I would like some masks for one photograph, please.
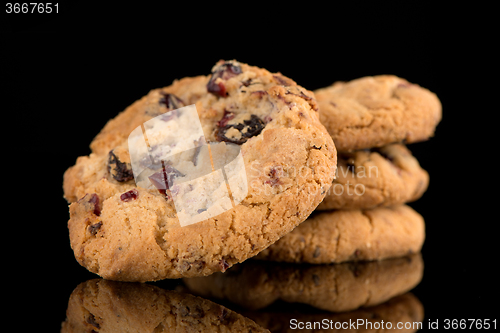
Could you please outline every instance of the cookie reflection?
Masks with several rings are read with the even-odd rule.
[[[395,332],[415,332],[423,328],[424,310],[423,306],[419,300],[411,293],[407,293],[393,298],[380,305],[369,307],[347,312],[337,313],[327,312],[319,310],[315,311],[301,309],[301,311],[270,311],[264,310],[248,312],[243,312],[244,315],[252,319],[261,326],[265,327],[274,333],[297,332],[344,332],[348,331],[365,332],[379,332],[384,331]]]
[[[362,307],[366,307],[380,304],[395,296],[400,295],[412,289],[421,281],[423,274],[423,262],[420,253],[410,256],[371,262],[361,262],[323,265],[289,264],[265,262],[250,260],[235,266],[224,273],[216,273],[206,277],[183,279],[185,284],[191,292],[209,298],[223,299],[248,309],[253,310],[261,309],[268,306],[278,300],[293,303],[304,303],[320,309],[335,312],[349,311]]]
[[[117,282],[97,279],[84,282],[76,287],[70,297],[66,314],[67,318],[62,324],[61,332],[67,333],[72,332],[149,332],[153,333],[168,332],[269,332],[251,320],[224,307],[199,297],[162,289],[158,287],[146,284]]]

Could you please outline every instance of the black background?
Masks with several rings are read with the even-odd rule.
[[[80,4],[60,5],[58,14],[2,14],[1,56],[2,108],[4,141],[2,207],[5,292],[13,291],[11,301],[13,313],[28,315],[27,325],[58,331],[64,318],[69,295],[79,283],[94,277],[77,263],[70,248],[67,228],[68,206],[62,195],[62,174],[79,156],[90,154],[89,143],[109,119],[152,89],[168,85],[177,78],[208,73],[218,59],[234,59],[284,74],[311,91],[338,81],[379,74],[394,74],[429,89],[437,94],[443,104],[443,119],[431,140],[408,146],[430,175],[430,187],[421,199],[410,205],[425,217],[427,237],[422,251],[425,267],[423,280],[413,291],[425,307],[425,320],[499,318],[498,313],[498,215],[497,210],[498,162],[495,158],[498,128],[498,84],[494,82],[499,70],[493,46],[498,40],[488,15],[494,9],[483,7],[437,7],[408,2],[382,6],[375,3],[348,5],[333,2],[329,7],[305,2],[294,2],[272,7],[268,4],[244,3],[240,6],[217,4],[174,6],[141,5],[106,8]],[[175,285],[175,281],[162,283],[166,286]]]

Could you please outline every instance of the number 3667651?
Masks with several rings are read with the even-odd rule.
[[[6,3],[6,13],[10,14],[11,13],[25,13],[23,14],[32,13],[48,13],[46,14],[54,13],[58,13],[58,3]]]

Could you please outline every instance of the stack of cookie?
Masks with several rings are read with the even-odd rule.
[[[378,305],[405,293],[416,286],[422,280],[423,264],[420,252],[425,236],[424,218],[406,204],[421,197],[428,187],[429,176],[404,144],[425,140],[431,137],[441,117],[441,104],[432,92],[397,77],[388,75],[362,78],[346,83],[336,83],[315,93],[319,105],[320,119],[332,137],[338,150],[337,175],[326,197],[309,218],[292,231],[253,258],[262,260],[250,261],[232,269],[230,274],[217,273],[205,278],[183,279],[189,289],[202,296],[228,300],[243,307],[254,310],[263,308],[278,299],[288,302],[308,304],[325,311],[338,312],[351,311],[357,308]]]
[[[210,75],[183,78],[164,88],[153,90],[110,121],[90,144],[92,154],[80,157],[64,174],[64,196],[70,204],[69,235],[75,257],[82,266],[106,279],[138,282],[183,278],[190,291],[209,297],[224,298],[246,307],[261,309],[278,299],[308,304],[327,311],[347,311],[384,302],[413,288],[422,278],[422,261],[419,253],[425,238],[424,218],[404,203],[418,199],[427,189],[429,177],[404,144],[429,139],[441,118],[441,105],[437,97],[428,90],[394,76],[366,77],[346,83],[337,83],[313,93],[283,75],[234,61],[218,61]],[[250,260],[225,272],[232,266],[253,257],[261,260]],[[182,223],[181,216],[194,217],[189,223]],[[237,159],[226,155],[233,150]],[[307,265],[340,263],[336,265]],[[286,262],[278,265],[270,261]]]
[[[177,80],[167,87],[153,90],[110,121],[90,144],[92,154],[80,157],[64,174],[64,196],[70,204],[69,234],[71,246],[79,263],[91,271],[107,279],[125,281],[152,281],[161,279],[204,276],[225,270],[256,255],[262,259],[292,262],[323,263],[380,259],[419,251],[424,238],[424,225],[422,217],[404,204],[421,196],[428,184],[428,176],[401,142],[408,143],[428,139],[441,117],[441,104],[432,92],[393,76],[368,77],[318,90],[315,95],[284,75],[234,61],[218,61],[211,74]],[[246,171],[228,168],[233,163],[213,154],[228,145],[237,146]],[[199,219],[189,225],[180,223],[181,214],[194,216]],[[185,120],[185,115],[194,110],[199,119]],[[134,157],[131,151],[142,151],[140,158]],[[327,211],[309,216],[315,209]]]
[[[404,144],[426,140],[433,135],[435,129],[441,118],[441,104],[435,94],[417,85],[395,76],[383,75],[357,79],[347,83],[339,82],[315,92],[320,111],[320,119],[334,140],[338,153],[338,165],[337,176],[328,194],[316,210],[304,223],[259,254],[256,258],[286,262],[295,262],[320,264],[367,260],[377,260],[402,256],[420,251],[425,237],[424,221],[421,215],[405,204],[420,198],[428,187],[429,176]]]

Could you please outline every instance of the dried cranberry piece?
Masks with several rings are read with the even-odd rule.
[[[172,183],[174,178],[186,176],[173,167],[169,165],[162,162],[162,170],[155,173],[148,177],[152,184],[157,188],[159,192],[166,196],[168,198],[166,191],[169,187],[168,183]]]
[[[201,150],[201,146],[205,143],[205,140],[203,136],[198,139],[199,140],[194,140],[195,148],[195,149],[192,161],[195,167],[196,166],[197,166],[198,161],[198,157]]]
[[[219,267],[221,271],[221,272],[225,272],[229,267],[229,263],[223,258],[224,259],[221,259],[219,263]]]
[[[248,120],[244,120],[243,123],[231,124],[228,125],[227,123],[230,119],[225,122],[221,122],[226,125],[220,126],[216,133],[216,137],[218,141],[222,141],[229,142],[237,144],[241,144],[245,143],[248,139],[261,133],[261,132],[265,126],[264,122],[260,118],[255,115],[251,115],[251,118]],[[240,138],[232,137],[227,137],[226,133],[232,128],[237,129],[240,133]]]
[[[100,327],[99,323],[95,320],[95,316],[92,314],[90,314],[87,319],[87,323],[99,329]]]
[[[280,176],[283,175],[283,168],[280,166],[276,167],[272,167],[269,172],[268,175],[270,178],[270,179],[265,181],[265,183],[270,185],[273,186],[280,185],[281,183]]]
[[[93,224],[88,227],[88,229],[91,234],[91,235],[95,236],[102,225],[102,221],[99,222],[94,224]]]
[[[218,127],[225,127],[229,121],[235,117],[235,114],[226,110],[224,110],[224,113],[222,118],[217,124]]]
[[[213,82],[209,82],[209,84],[207,84],[207,90],[212,93],[213,93],[222,97],[227,97],[228,95],[225,86],[222,82],[216,82],[218,83]]]
[[[97,194],[95,193],[90,194],[86,193],[83,197],[78,200],[78,203],[83,205],[85,209],[85,210],[89,211],[92,210],[92,213],[97,216],[100,216],[101,212],[101,210],[99,206],[99,198]]]
[[[96,193],[92,193],[90,198],[88,202],[94,206],[93,213],[98,216],[100,216],[101,212],[100,208],[99,207],[99,198],[97,194]]]
[[[208,92],[210,92],[222,97],[228,96],[224,83],[217,79],[227,80],[241,73],[242,73],[241,66],[237,65],[232,62],[225,62],[220,65],[214,68],[212,72],[212,76],[207,84],[207,88]]]
[[[176,95],[169,93],[165,93],[163,92],[161,93],[163,97],[159,100],[159,103],[165,105],[167,108],[172,110],[175,109],[185,106],[184,102],[178,97]]]
[[[285,93],[288,95],[292,95],[300,97],[306,100],[307,101],[313,100],[313,98],[309,96],[308,96],[302,91],[298,90],[298,93],[293,93],[289,91]]]
[[[284,76],[280,74],[277,74],[273,75],[273,77],[280,85],[285,86],[292,86],[296,84],[293,80]]]
[[[267,91],[261,90],[256,90],[258,91],[253,91],[251,94],[251,95],[260,97],[261,99],[264,95],[265,96],[269,94]]]
[[[164,174],[163,170],[158,172],[157,172],[148,177],[151,182],[156,188],[161,189],[167,189],[168,187],[168,183],[165,181],[166,177]]]
[[[136,200],[139,195],[139,192],[135,189],[128,191],[124,193],[120,196],[120,199],[125,202],[128,202],[132,200]]]
[[[242,81],[242,85],[246,87],[250,86],[252,83],[252,79],[250,78],[244,81]]]
[[[111,174],[113,178],[119,182],[125,182],[130,180],[134,178],[133,172],[131,168],[129,163],[121,162],[115,154],[113,150],[111,150],[108,155],[108,172]]]

